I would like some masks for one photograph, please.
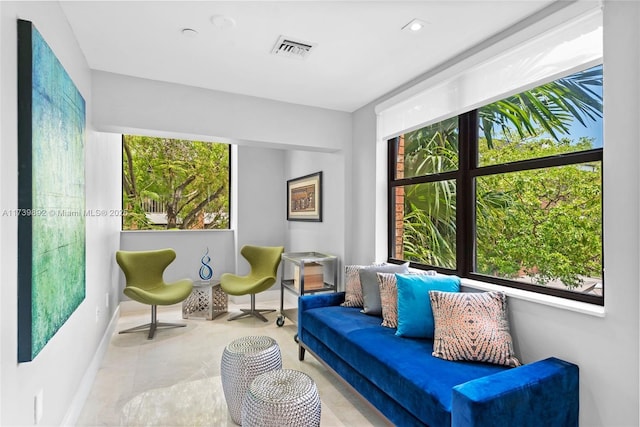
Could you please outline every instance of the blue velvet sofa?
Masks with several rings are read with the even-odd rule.
[[[416,339],[397,337],[394,329],[381,326],[379,317],[362,314],[359,309],[339,306],[345,296],[343,292],[300,296],[298,306],[298,328],[299,360],[304,360],[306,349],[341,377],[394,424],[400,426],[476,426],[480,427],[515,426],[578,426],[579,393],[578,388],[579,373],[576,365],[554,358],[550,358],[515,368],[475,362],[446,361],[432,356],[433,341],[429,339]]]

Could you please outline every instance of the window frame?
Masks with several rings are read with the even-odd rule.
[[[172,137],[167,139],[182,139],[194,142],[202,142],[226,145],[228,152],[227,178],[228,180],[228,206],[227,213],[229,217],[227,228],[214,228],[192,229],[124,229],[124,222],[127,210],[124,201],[124,183],[120,187],[120,200],[123,214],[121,218],[120,232],[174,232],[178,231],[183,232],[211,232],[228,231],[233,229],[232,224],[232,207],[233,209],[232,197],[233,193],[232,188],[233,183],[232,181],[233,153],[232,144],[223,142],[199,141],[187,138]],[[120,134],[121,152],[124,153],[124,141],[126,136],[147,136],[149,135],[132,134]],[[124,180],[124,163],[121,158],[121,172]]]
[[[396,240],[395,229],[395,188],[410,185],[456,179],[456,269],[450,269],[411,261],[410,266],[420,269],[432,269],[444,274],[455,274],[459,277],[587,303],[603,306],[605,293],[604,286],[604,224],[601,224],[602,286],[602,296],[584,294],[567,290],[526,283],[482,274],[475,272],[476,222],[475,214],[476,210],[475,179],[484,176],[555,167],[590,162],[599,162],[604,169],[603,147],[584,151],[574,152],[546,157],[529,159],[494,165],[478,166],[479,121],[477,109],[458,115],[458,170],[407,178],[396,178],[397,151],[399,136],[387,140],[388,169],[388,249],[387,253],[388,261],[394,263],[402,263],[407,261],[392,257]],[[601,205],[603,197],[603,186],[601,180]]]

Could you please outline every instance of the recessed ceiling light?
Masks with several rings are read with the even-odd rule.
[[[198,34],[198,31],[195,30],[190,28],[183,28],[181,31],[182,35],[185,37],[191,38],[195,38]]]
[[[222,29],[229,29],[235,27],[236,23],[236,21],[232,18],[228,16],[220,15],[213,15],[210,19],[212,24],[216,27]]]
[[[419,19],[414,19],[408,23],[404,26],[403,25],[402,30],[413,32],[417,32],[421,30],[426,26],[425,22]]]

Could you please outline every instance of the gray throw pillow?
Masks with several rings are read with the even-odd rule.
[[[377,278],[377,272],[406,274],[408,273],[409,262],[402,264],[388,264],[381,266],[371,266],[360,269],[359,273],[363,296],[364,303],[361,312],[369,315],[382,316],[382,312],[380,292],[380,287]]]

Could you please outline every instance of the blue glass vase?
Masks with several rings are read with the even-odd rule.
[[[212,267],[208,263],[212,260],[208,255],[209,250],[207,246],[206,251],[200,261],[202,265],[199,270],[199,276],[203,281],[207,281],[211,280],[214,271]]]

